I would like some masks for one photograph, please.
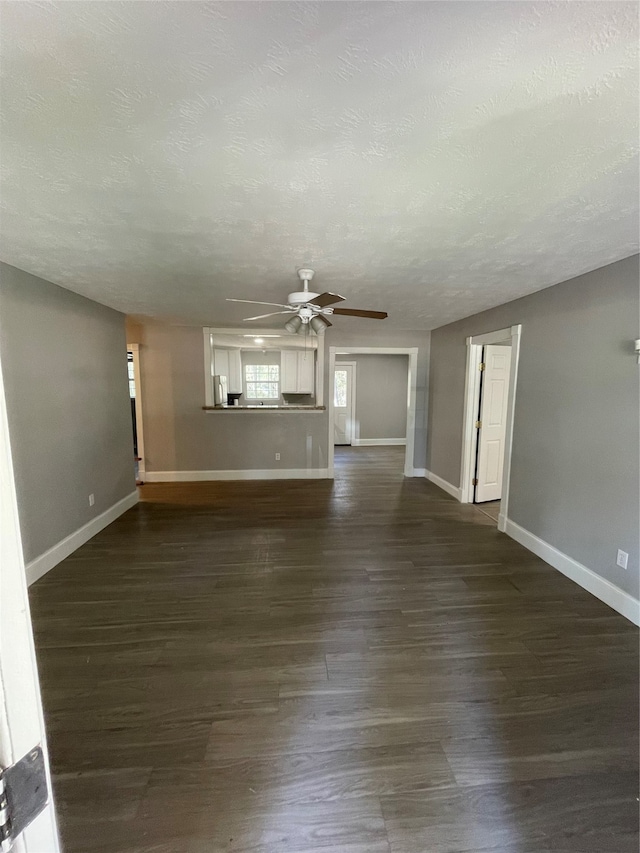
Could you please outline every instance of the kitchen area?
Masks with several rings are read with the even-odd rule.
[[[323,340],[315,335],[294,335],[282,330],[264,330],[256,331],[211,329],[205,328],[205,411],[300,411],[324,411],[321,379]]]

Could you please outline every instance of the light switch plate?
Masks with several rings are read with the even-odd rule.
[[[619,549],[617,555],[616,564],[623,569],[627,570],[628,562],[628,553],[623,551]]]

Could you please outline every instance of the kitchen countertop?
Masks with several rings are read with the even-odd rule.
[[[239,412],[254,412],[259,411],[282,412],[319,412],[326,411],[326,406],[300,406],[290,405],[286,406],[264,405],[253,405],[249,406],[206,406],[202,407],[205,412],[226,412],[230,411]]]

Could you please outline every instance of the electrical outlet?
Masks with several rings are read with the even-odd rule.
[[[628,565],[628,553],[623,551],[619,549],[617,552],[617,556],[616,563],[619,567],[626,570]]]
[[[90,493],[88,500],[89,500],[89,504],[90,506],[94,506],[95,501],[95,497],[93,493],[91,495]]]
[[[276,452],[275,455],[275,459],[276,461],[280,461],[281,455],[279,452]]]

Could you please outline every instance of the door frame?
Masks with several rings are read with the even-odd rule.
[[[480,398],[480,368],[483,345],[511,342],[511,367],[508,391],[504,455],[501,504],[497,530],[504,532],[508,515],[509,491],[511,472],[511,460],[516,392],[522,325],[518,324],[510,327],[483,334],[471,336],[466,339],[467,353],[464,399],[463,432],[460,484],[460,502],[465,503],[473,503],[473,479],[477,445],[477,430],[475,426]]]
[[[353,446],[353,442],[359,438],[359,422],[357,422],[355,417],[356,407],[356,390],[357,362],[353,361],[341,361],[335,361],[334,367],[334,371],[331,376],[330,393],[333,398],[334,394],[335,369],[343,365],[352,367],[352,378],[350,391],[351,415],[351,441],[349,446]],[[355,429],[357,423],[358,427],[358,436],[355,435],[356,429]],[[335,398],[333,402],[335,405]],[[334,415],[335,418],[335,410]]]
[[[39,743],[43,750],[48,790],[48,802],[44,809],[18,837],[14,846],[15,853],[60,853],[38,673],[35,653],[19,520],[17,499],[1,364],[0,365],[0,764],[7,767],[18,761]]]
[[[333,392],[334,372],[336,361],[336,354],[345,355],[370,354],[387,355],[408,355],[408,360],[407,418],[406,427],[406,438],[404,472],[404,477],[424,476],[424,471],[417,473],[414,467],[414,454],[416,415],[418,347],[376,347],[354,346],[329,346],[329,355],[328,434],[327,478],[335,478],[333,433],[334,425],[334,397]]]
[[[131,352],[133,357],[134,373],[134,378],[136,389],[135,405],[137,445],[139,461],[138,470],[140,480],[144,480],[145,470],[144,435],[143,424],[143,416],[142,397],[139,344],[135,343],[131,344],[127,344],[127,352]]]

